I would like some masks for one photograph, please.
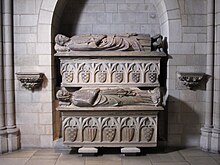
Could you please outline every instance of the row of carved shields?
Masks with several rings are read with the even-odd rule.
[[[92,142],[96,140],[98,130],[97,127],[93,126],[94,127],[89,127],[85,128],[83,134],[83,138],[85,141],[89,141]],[[125,126],[122,130],[122,135],[121,140],[124,141],[132,141],[134,138],[135,132],[135,128],[130,126],[126,127]],[[114,141],[116,136],[116,127],[107,127],[103,129],[103,139],[110,142]],[[76,141],[79,131],[80,130],[76,127],[69,127],[65,130],[67,131],[67,136],[66,138],[72,142]],[[146,141],[150,141],[152,138],[154,132],[154,128],[148,127],[144,127],[143,130],[144,137]]]
[[[124,73],[122,72],[115,72],[114,75],[114,81],[118,83],[121,83],[123,81],[124,77]],[[103,71],[104,72],[98,72],[98,79],[100,83],[105,83],[107,80],[107,72]],[[131,72],[131,77],[133,82],[137,83],[140,82],[141,74],[140,72],[133,72],[132,74]],[[90,72],[82,72],[81,74],[81,78],[82,82],[87,83],[90,81]],[[157,73],[155,72],[152,72],[148,73],[148,78],[151,83],[154,83],[157,79]],[[70,83],[73,81],[74,77],[74,73],[72,72],[66,72],[65,75],[65,80]]]

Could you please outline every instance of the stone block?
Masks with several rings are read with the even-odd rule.
[[[184,101],[188,101],[192,102],[196,101],[194,102],[198,101],[196,99],[196,92],[191,90],[183,90],[185,91],[181,91],[180,94],[180,99]]]
[[[91,147],[85,148],[87,147],[83,147],[79,149],[78,152],[78,153],[85,154],[93,154],[98,153],[98,149],[96,148]]]
[[[42,105],[41,103],[20,103],[20,102],[16,104],[17,108],[16,112],[19,113],[35,113],[40,112]]]
[[[38,113],[31,113],[31,111],[30,109],[30,113],[16,113],[16,118],[17,124],[38,124]]]
[[[135,13],[135,22],[138,23],[148,23],[148,13]]]
[[[46,24],[50,25],[52,23],[52,19],[53,13],[51,11],[41,10],[40,9],[39,22],[41,24]]]
[[[117,12],[118,11],[118,7],[117,4],[105,4],[105,11],[108,12]]]
[[[38,41],[39,42],[51,42],[51,27],[47,25],[38,25],[38,39],[37,37]]]
[[[156,12],[150,12],[148,15],[148,24],[152,24],[150,25],[155,24],[159,24],[159,20],[158,16]]]
[[[39,55],[39,65],[48,65],[46,66],[51,65],[51,55]]]
[[[84,24],[77,24],[79,25],[75,25],[76,29],[76,33],[79,34],[88,34],[92,33],[92,24],[88,24],[82,25]]]
[[[49,147],[50,149],[53,145],[53,136],[51,135],[40,135],[40,147],[48,148]]]
[[[191,14],[206,14],[207,8],[206,10],[207,4],[207,2],[206,1],[196,0],[190,1],[192,0],[185,0],[185,12]]]
[[[89,3],[85,5],[83,9],[83,12],[95,13],[98,12],[104,12],[105,10],[105,5],[103,4],[89,4]]]
[[[24,34],[31,33],[31,27],[24,27],[18,26],[20,27],[16,26],[14,28],[14,33],[20,34]]]
[[[36,53],[36,44],[34,43],[28,43],[26,44],[27,50],[27,54],[31,55],[35,55]]]
[[[198,26],[198,27],[202,26],[206,26],[207,20],[207,16],[205,15],[188,15],[188,26]]]
[[[169,31],[173,33],[170,33],[170,35],[169,40],[173,42],[181,42],[182,40],[182,32],[181,28],[182,30],[181,24],[181,20],[170,20],[169,23],[169,27],[170,25]]]
[[[20,15],[13,15],[13,24],[16,28],[16,26],[20,26]]]
[[[202,34],[206,34],[207,32],[207,27],[204,27],[200,26],[202,27],[182,27],[183,33],[192,34],[196,34],[197,33]]]
[[[89,3],[90,4],[94,3],[97,4],[104,3],[104,0],[88,0],[84,3]]]
[[[181,15],[182,26],[188,26],[188,15],[184,14]]]
[[[179,7],[178,1],[176,0],[164,0],[164,2],[166,5],[166,9],[169,10],[178,9]]]
[[[26,54],[27,52],[27,48],[25,43],[15,43],[14,46],[14,53],[17,54]]]
[[[112,23],[112,13],[102,13],[104,14],[99,15],[101,14],[97,14],[97,21],[96,19],[97,24],[105,24]]]
[[[190,43],[170,43],[169,46],[169,54],[183,54],[181,55],[188,54],[194,54],[194,44]]]
[[[38,1],[34,1],[36,2],[35,7],[36,5],[35,9],[36,13],[39,13],[41,6],[43,0],[36,0]]]
[[[22,135],[21,137],[21,141],[22,147],[39,147],[40,141],[40,139],[38,135]]]
[[[37,25],[38,15],[20,15],[20,25],[23,26],[36,26]]]
[[[197,42],[197,34],[183,34],[183,42],[189,42],[194,43],[192,42]]]
[[[30,66],[28,67],[35,65],[39,64],[38,63],[37,56],[32,56],[34,55],[30,56],[32,55],[17,55],[19,56],[15,56],[15,64],[18,66]],[[33,71],[33,68],[28,69]]]
[[[32,102],[36,102],[34,103],[38,102],[42,102],[43,103],[52,101],[52,96],[51,91],[42,91],[41,93],[37,92],[32,94]]]
[[[169,124],[168,127],[168,134],[182,134],[183,132],[183,125],[181,124]]]
[[[176,9],[168,11],[167,12],[169,20],[178,19],[180,19],[181,18],[179,9]]]
[[[17,42],[21,43],[24,42],[28,42],[28,43],[32,42],[36,42],[37,41],[37,37],[36,34],[14,34],[14,41]]]
[[[18,93],[17,91],[15,97],[17,102],[20,103],[27,103],[31,102],[31,93],[26,91],[19,91]]]
[[[174,146],[176,147],[177,146],[182,146],[181,139],[181,135],[174,135],[176,134],[172,135],[174,134],[169,134],[168,137],[168,146],[171,146],[169,147]]]
[[[39,124],[52,124],[52,113],[40,113],[39,116]]]
[[[51,43],[37,43],[36,46],[36,54],[48,54],[49,55],[50,54],[51,56],[51,49],[50,51],[51,46]]]
[[[125,0],[104,0],[104,3],[108,3],[112,4],[119,3],[125,3]]]
[[[93,33],[96,34],[104,34],[109,33],[110,29],[110,25],[108,24],[103,24],[101,25],[93,25]]]
[[[135,12],[139,11],[137,12],[146,12],[153,11],[149,9],[153,8],[155,9],[153,5],[147,4],[135,4],[129,3],[131,4],[118,4],[118,12],[123,13],[123,12],[128,13]]]
[[[195,146],[199,146],[200,144],[199,145],[200,141],[200,135],[198,134],[187,134],[183,136],[182,139],[182,143],[187,147]]]
[[[141,33],[141,31],[140,24],[125,24],[125,32],[130,33]]]
[[[135,15],[131,13],[113,13],[113,15],[112,22],[115,23],[120,23],[118,24],[127,23],[135,23]]]
[[[96,23],[96,13],[83,13],[79,18],[78,23],[81,24],[92,24]]]
[[[112,34],[116,33],[114,34],[119,33],[125,33],[125,25],[123,24],[116,24],[118,25],[111,24],[110,26],[111,32]]]
[[[177,55],[173,56],[173,57],[172,61],[171,59],[169,63],[171,64],[169,65],[186,65],[187,64],[186,61],[187,56],[183,54],[181,55]]]
[[[0,130],[0,154],[8,152],[7,139],[7,134],[6,130]]]
[[[52,113],[52,107],[53,109],[52,104],[51,102],[48,103],[43,103],[42,105],[41,112],[48,112]]]
[[[195,54],[207,54],[207,47],[206,43],[195,43]]]
[[[136,154],[141,152],[140,148],[132,147],[123,147],[125,148],[121,148],[121,153],[124,154]]]
[[[131,0],[126,0],[125,3],[138,3],[136,4],[141,3],[141,4],[145,3],[145,0],[137,0],[139,1]]]
[[[35,0],[15,0],[14,3],[13,8],[14,6],[13,12],[14,10],[14,14],[35,14],[35,4],[36,6]]]
[[[41,9],[42,9],[50,11],[54,11],[56,5],[56,1],[52,0],[43,0],[41,7]]]
[[[198,66],[205,66],[206,64],[206,55],[187,55],[186,58],[186,63],[187,65]]]

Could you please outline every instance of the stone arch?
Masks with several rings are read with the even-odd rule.
[[[46,76],[48,80],[48,85],[47,90],[51,91],[51,111],[53,114],[55,103],[54,105],[55,97],[54,99],[55,94],[54,83],[55,76],[53,73],[54,69],[54,59],[53,57],[54,51],[52,47],[55,34],[58,32],[58,26],[60,22],[60,16],[68,0],[42,0],[39,12],[37,28],[37,49],[41,49],[45,51],[39,54],[39,61],[44,61],[42,66],[40,65],[38,66],[40,71],[45,71]],[[159,18],[161,31],[162,35],[168,37],[168,42],[182,42],[181,18],[180,9],[179,5],[178,0],[154,0],[153,2],[156,7],[159,14]],[[53,126],[55,124],[52,124],[52,128]],[[53,136],[56,137],[56,135]]]

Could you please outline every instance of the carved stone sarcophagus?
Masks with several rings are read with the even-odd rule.
[[[158,112],[162,110],[159,78],[160,72],[160,59],[167,55],[162,51],[164,43],[161,36],[157,36],[156,38],[152,38],[148,35],[126,34],[124,35],[92,35],[74,36],[70,38],[62,35],[57,35],[55,39],[56,42],[55,49],[58,52],[54,55],[60,58],[60,71],[62,78],[61,88],[56,95],[59,101],[59,106],[57,109],[62,113],[62,123],[63,143],[71,147],[153,147],[157,146]]]

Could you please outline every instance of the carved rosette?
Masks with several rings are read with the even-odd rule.
[[[16,72],[17,78],[17,79],[21,82],[22,86],[29,90],[34,90],[36,88],[40,87],[43,81],[44,73],[28,72],[18,72],[17,74]]]
[[[64,142],[80,143],[87,142],[97,142],[124,143],[129,142],[133,143],[140,142],[156,142],[156,134],[157,120],[157,116],[149,116],[145,117],[67,117],[63,122],[64,138]]]

